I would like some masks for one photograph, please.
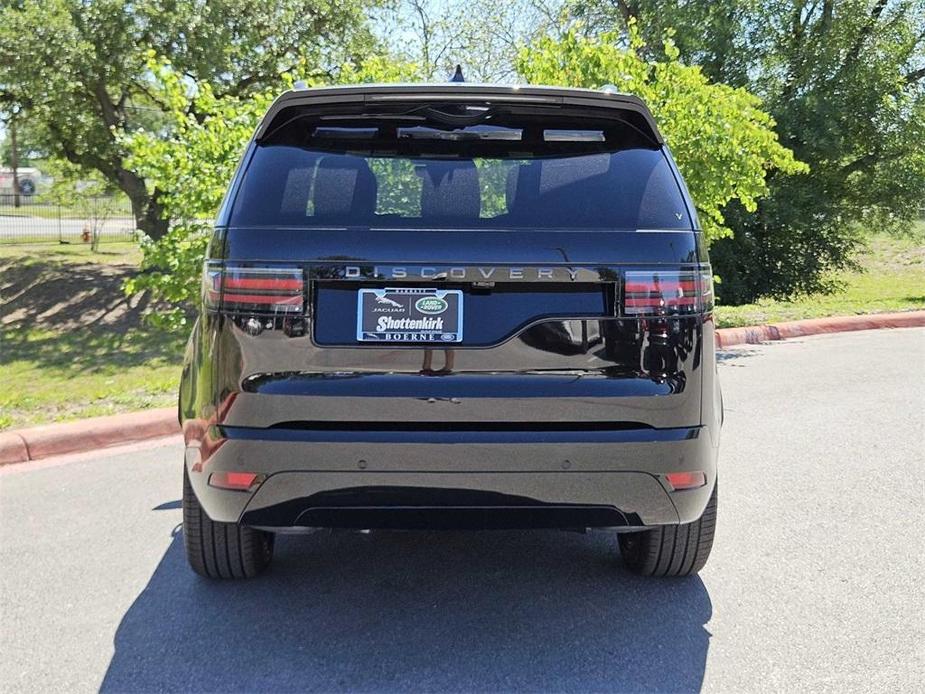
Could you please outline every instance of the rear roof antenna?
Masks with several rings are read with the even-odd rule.
[[[462,69],[461,65],[457,64],[454,72],[449,81],[453,83],[461,83],[465,82],[465,80]]]

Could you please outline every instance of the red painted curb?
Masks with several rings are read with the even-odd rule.
[[[163,408],[138,412],[93,418],[67,423],[46,425],[12,431],[0,434],[0,465],[39,459],[62,454],[108,447],[113,445],[171,435],[180,432],[176,408]]]
[[[8,432],[4,433],[0,433],[0,465],[10,463],[25,462],[29,460],[29,456],[28,449],[24,440],[17,432]]]
[[[717,329],[716,334],[716,345],[723,348],[736,345],[757,343],[811,335],[872,329],[911,327],[925,327],[925,310],[904,312],[833,317],[786,322],[757,326]]]

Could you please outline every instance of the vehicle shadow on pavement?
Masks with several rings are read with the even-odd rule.
[[[102,685],[102,691],[203,690],[217,691],[470,690],[700,690],[710,636],[705,627],[713,612],[709,596],[700,578],[656,580],[635,577],[621,568],[615,535],[602,532],[581,534],[550,531],[440,532],[373,532],[369,534],[320,532],[314,535],[279,537],[275,561],[266,576],[246,582],[210,582],[191,573],[186,564],[181,536],[177,533],[148,584],[122,619],[115,637],[115,652]]]
[[[718,350],[716,353],[717,362],[721,364],[731,364],[736,366],[740,366],[744,364],[735,363],[745,360],[758,354],[758,350],[753,347],[746,347],[740,346],[732,349]]]

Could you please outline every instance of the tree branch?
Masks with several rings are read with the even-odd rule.
[[[889,0],[878,0],[871,10],[869,18],[867,22],[860,30],[854,44],[848,54],[844,63],[846,65],[855,62],[858,58],[865,42],[872,33],[875,26],[889,2]]]
[[[117,112],[115,104],[113,104],[106,89],[105,85],[102,81],[98,81],[93,88],[93,94],[100,106],[102,118],[108,129],[122,124]]]
[[[146,96],[149,100],[163,111],[167,113],[170,109],[169,104],[159,99],[143,82],[135,81],[132,86]]]
[[[88,152],[81,153],[74,147],[58,124],[53,121],[45,123],[63,157],[73,164],[90,169],[95,169],[111,180],[117,180],[117,171],[110,161],[96,154]]]
[[[925,77],[925,67],[914,71],[905,75],[905,80],[907,84],[913,84]]]
[[[630,7],[626,0],[615,0],[614,4],[616,5],[624,21],[628,26],[631,19],[638,19],[635,9]]]
[[[905,156],[906,151],[896,151],[886,154],[881,153],[878,149],[864,155],[841,167],[841,170],[846,177],[852,173],[863,169],[868,166],[883,162],[891,161]]]
[[[432,28],[423,4],[418,0],[412,0],[412,9],[418,16],[421,28],[420,36],[421,40],[422,61],[429,76],[435,71],[436,66],[432,64],[431,55],[431,40]]]
[[[827,25],[831,23],[833,15],[834,4],[834,0],[826,0],[823,4],[823,9],[822,20],[825,25]]]

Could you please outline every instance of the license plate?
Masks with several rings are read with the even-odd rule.
[[[463,337],[463,305],[462,290],[452,290],[411,288],[397,288],[375,289],[366,288],[358,290],[357,315],[357,340],[368,342],[419,342],[452,343],[461,342]]]

